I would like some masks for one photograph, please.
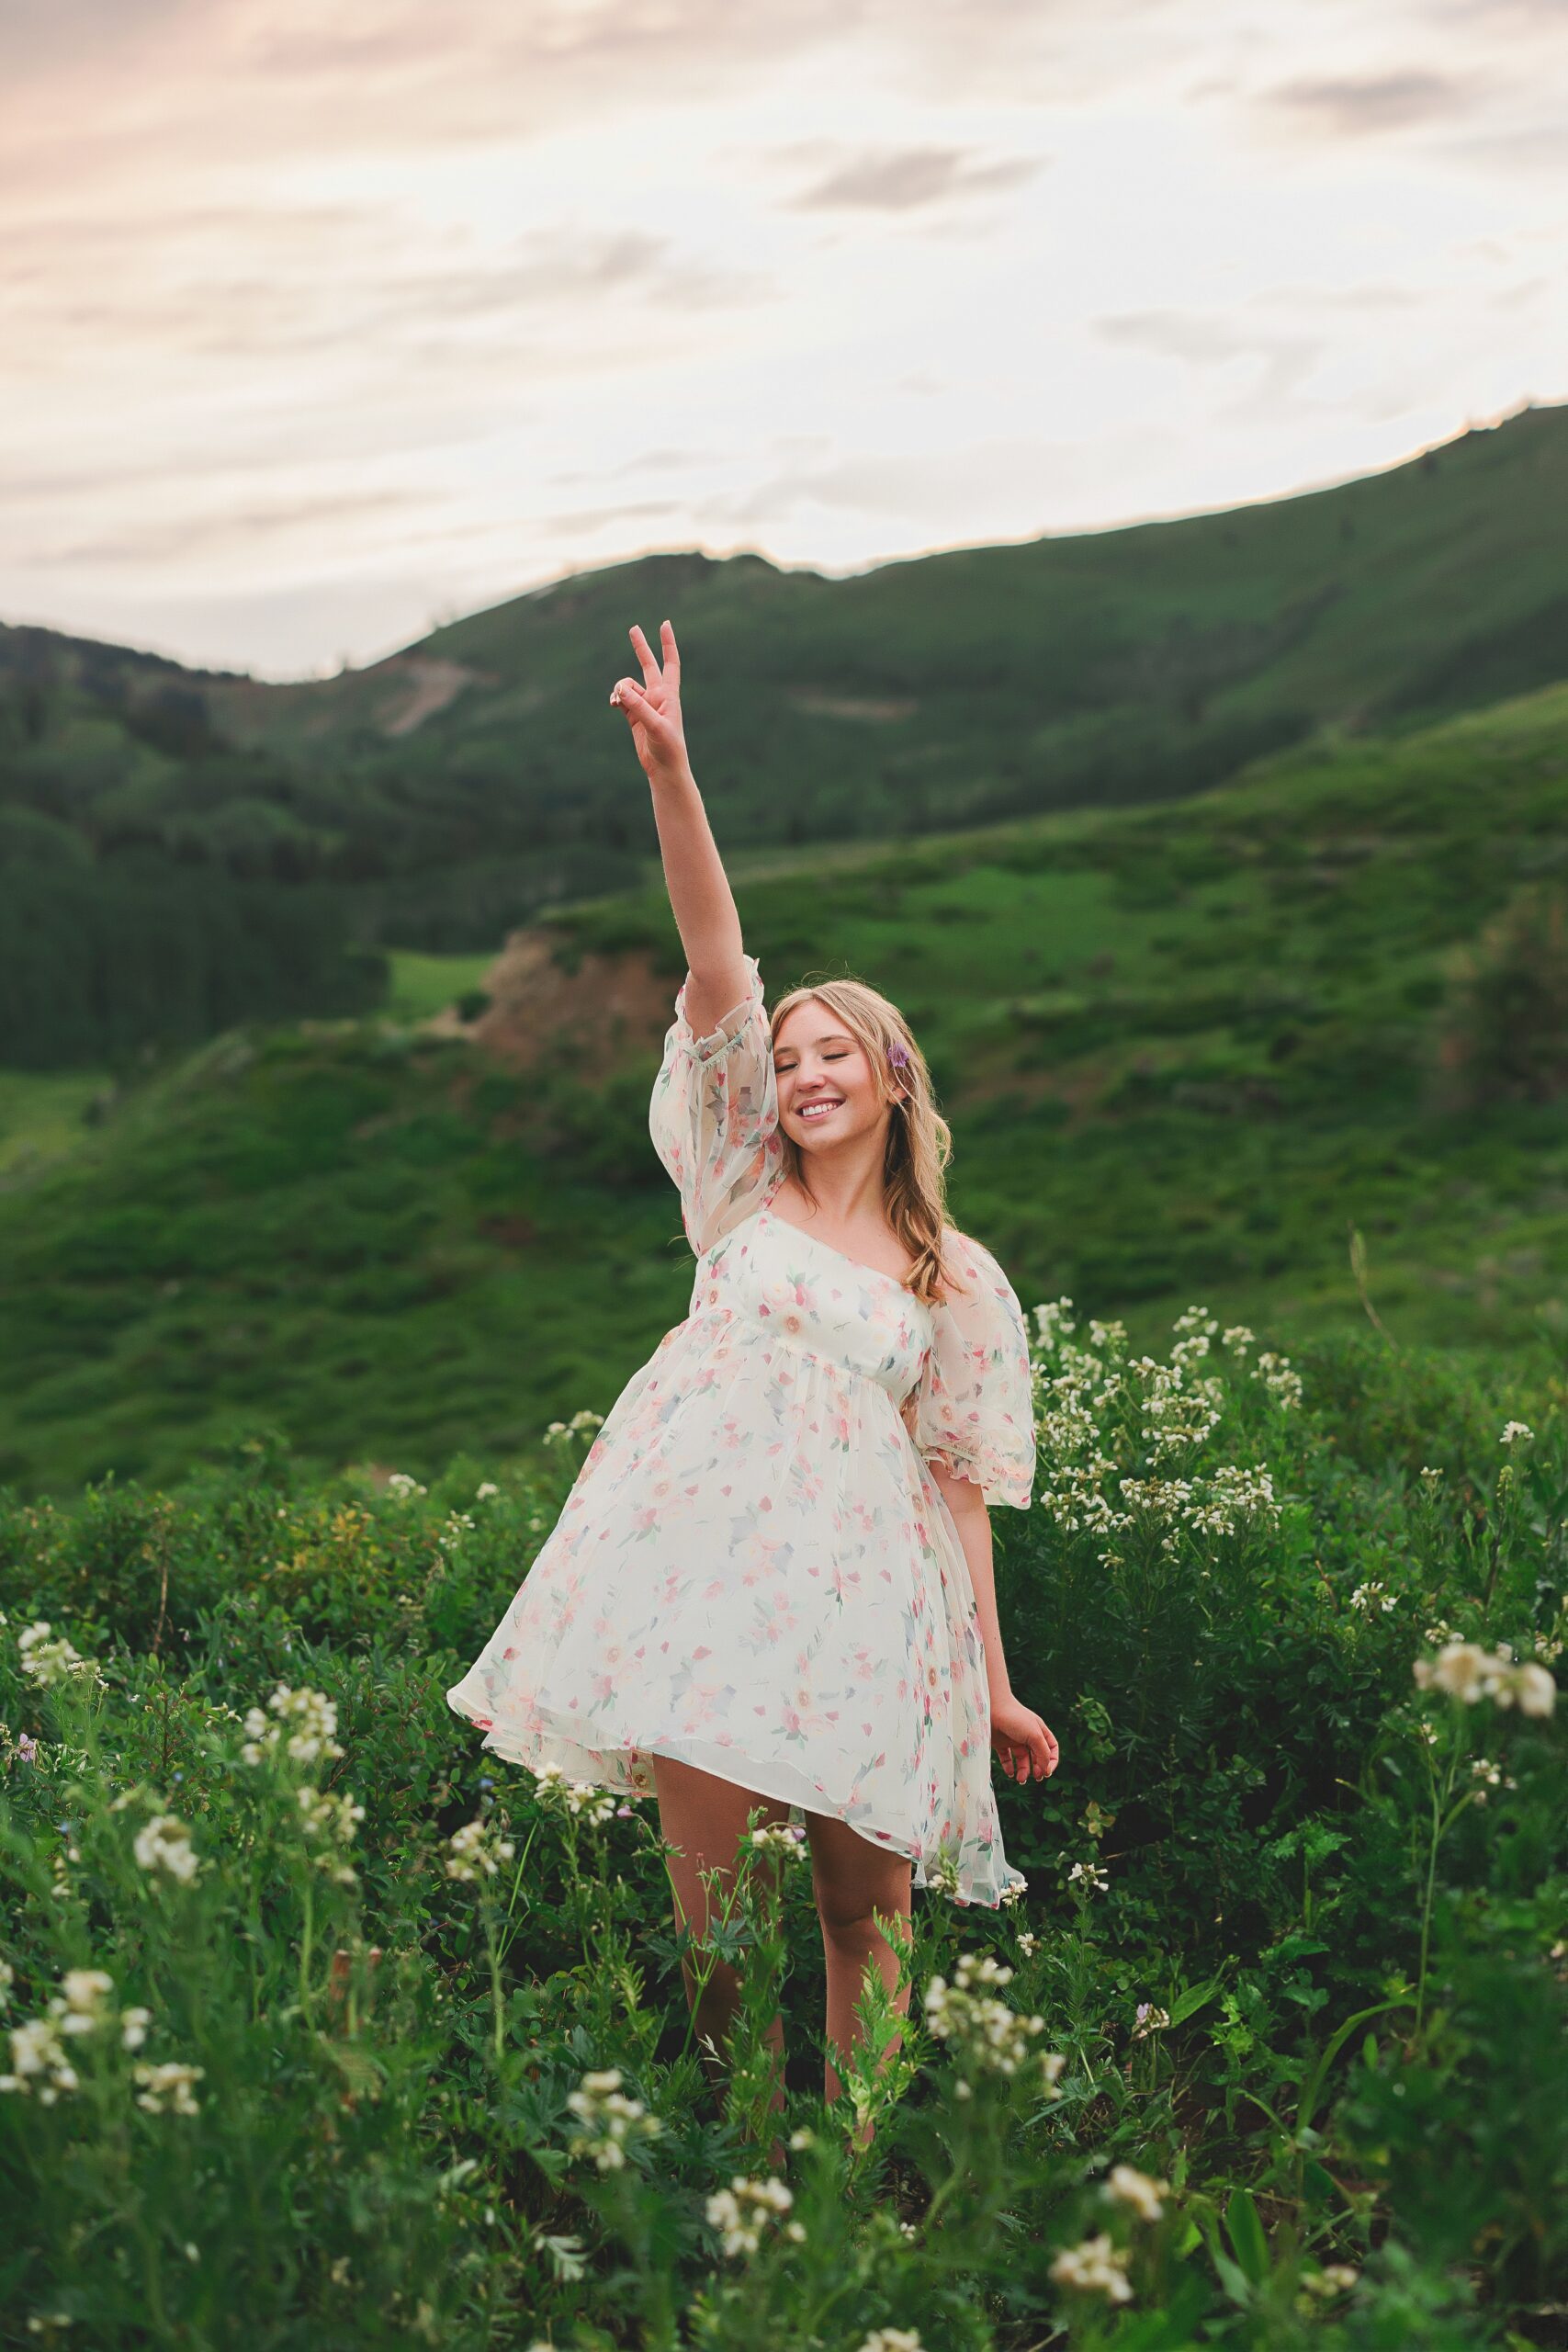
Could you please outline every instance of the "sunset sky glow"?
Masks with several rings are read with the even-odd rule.
[[[0,615],[279,676],[375,659],[445,618],[560,575],[658,548],[741,549],[837,572],[913,553],[1222,505],[1376,469],[1523,401],[1568,396],[1568,10],[1556,0],[793,0],[790,8],[679,0],[1,0],[5,330],[0,338]]]

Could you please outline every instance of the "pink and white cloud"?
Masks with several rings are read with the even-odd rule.
[[[450,613],[652,547],[759,548],[778,560],[844,571],[929,548],[1010,539],[1243,500],[1380,466],[1526,399],[1568,396],[1568,14],[1553,0],[794,0],[787,10],[721,0],[1,0],[0,613],[280,675],[375,657]]]

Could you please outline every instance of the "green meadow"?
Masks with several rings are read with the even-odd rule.
[[[950,1183],[953,1220],[998,1250],[1023,1297],[1074,1295],[1152,1331],[1194,1295],[1294,1340],[1377,1317],[1393,1339],[1480,1351],[1568,1347],[1568,1130],[1550,1090],[1462,1083],[1451,1064],[1488,927],[1568,872],[1568,689],[1559,688],[1404,738],[1322,742],[1255,767],[1230,787],[1158,809],[1076,813],[908,843],[735,859],[738,900],[771,997],[812,974],[853,970],[903,1005],[923,1042],[955,1140]],[[0,1339],[11,1374],[0,1409],[0,1472],[25,1492],[64,1491],[108,1473],[168,1479],[257,1428],[277,1430],[318,1466],[394,1460],[427,1478],[457,1450],[511,1456],[565,1408],[604,1409],[686,1305],[691,1259],[645,1124],[657,1050],[593,1066],[563,1047],[522,1077],[419,1020],[477,985],[483,960],[407,956],[393,967],[400,1014],[240,1027],[124,1086],[107,1117],[72,1130],[59,1080],[10,1081],[0,1243],[8,1272]],[[674,993],[683,966],[663,895],[653,884],[555,917],[556,956],[648,951]]]

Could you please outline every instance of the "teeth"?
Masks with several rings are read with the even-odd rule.
[[[812,1118],[826,1114],[827,1112],[840,1105],[840,1102],[836,1100],[829,1102],[814,1103],[804,1107],[799,1115],[805,1118]]]

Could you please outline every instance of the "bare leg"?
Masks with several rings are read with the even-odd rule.
[[[751,1811],[761,1807],[763,1821],[772,1826],[788,1821],[788,1807],[674,1758],[655,1754],[652,1762],[663,1838],[675,1851],[667,1856],[678,1927],[685,1925],[699,1946],[705,1942],[714,1908],[722,1904],[734,1883],[738,1843]],[[682,1966],[699,2045],[709,2038],[719,2052],[724,2052],[740,2003],[736,1970],[728,1962],[704,1954],[701,1984],[689,1958]],[[783,2017],[775,2015],[765,2038],[778,2057],[778,2086],[773,2106],[784,2105]],[[705,2051],[704,2061],[717,2088],[724,2079]],[[711,1894],[701,1872],[721,1872]],[[773,1869],[776,1862],[758,1857],[754,1867]]]
[[[883,1982],[902,2015],[908,2012],[908,1990],[897,1994],[899,1955],[875,1926],[873,1912],[902,1921],[901,1935],[908,1939],[911,1909],[911,1865],[908,1860],[871,1843],[839,1818],[812,1813],[806,1815],[827,1968],[827,2034],[847,2055],[860,2043],[861,2029],[853,2011],[861,1996],[867,1962],[874,1960]],[[825,2092],[829,2102],[838,2099],[844,2087],[830,2060],[825,2065]]]

